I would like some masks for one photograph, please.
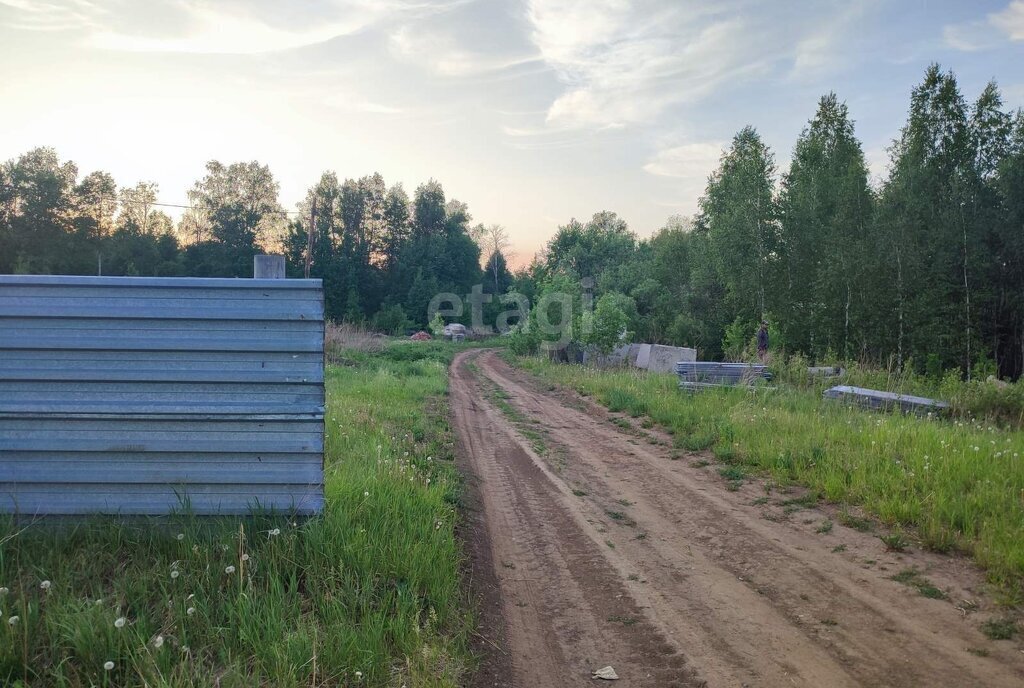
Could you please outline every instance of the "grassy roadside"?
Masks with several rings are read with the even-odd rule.
[[[304,522],[268,515],[243,520],[176,517],[161,522],[92,520],[73,527],[21,530],[7,520],[0,525],[0,685],[63,686],[356,686],[458,686],[468,666],[470,621],[460,579],[461,549],[454,532],[459,489],[446,413],[447,364],[456,350],[450,345],[433,342],[421,344],[396,343],[375,354],[356,352],[328,370],[325,475],[327,503],[324,515]]]
[[[563,384],[593,398],[610,409],[637,417],[645,416],[672,433],[676,447],[689,450],[711,449],[719,460],[729,464],[730,475],[739,479],[748,471],[764,471],[781,484],[802,484],[830,501],[861,506],[891,526],[913,527],[924,546],[937,551],[960,549],[971,553],[1012,600],[1020,603],[1024,581],[1024,432],[968,421],[950,421],[866,412],[821,400],[819,392],[784,386],[774,390],[752,392],[740,389],[722,389],[689,396],[678,389],[676,377],[629,370],[606,371],[556,364],[540,358],[516,358],[506,354],[510,361],[549,382]]]

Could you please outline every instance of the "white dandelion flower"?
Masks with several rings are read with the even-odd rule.
[[[0,587],[0,598],[9,594],[9,588],[5,587]]]
[[[171,579],[175,579],[180,576],[180,572],[176,570],[172,570],[170,574]]]
[[[235,566],[231,565],[230,565],[225,568],[225,573],[229,575],[234,573],[235,571]]]
[[[367,491],[364,491],[364,497],[368,498],[370,495],[371,494]]]
[[[15,626],[19,621],[19,617],[15,615],[16,616],[11,616],[8,620],[8,624],[11,626]]]
[[[357,680],[361,680],[363,676],[362,672],[360,671],[356,671],[355,674],[355,676]]]
[[[186,611],[186,615],[190,616],[194,615],[195,611],[196,611],[194,607],[189,607]]]
[[[184,533],[179,533],[175,536],[178,541],[182,541],[183,540],[185,536]]]
[[[164,637],[161,635],[157,635],[153,641],[153,646],[158,649],[161,648],[164,643]]]
[[[114,626],[119,629],[124,627],[126,624],[126,617],[118,617],[114,622]]]
[[[280,531],[281,532],[279,528],[275,528],[271,530],[268,533],[269,536],[276,536],[280,535]]]
[[[49,590],[51,587],[51,581],[47,580],[45,580],[40,583],[40,588],[43,590]]]
[[[241,561],[245,562],[249,560],[251,556],[247,554],[249,553],[243,553],[241,556]]]
[[[116,664],[112,661],[108,661],[104,663],[103,667],[105,671],[110,671],[114,669],[115,665]]]

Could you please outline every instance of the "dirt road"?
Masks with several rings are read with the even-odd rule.
[[[544,387],[486,350],[461,353],[452,367],[450,393],[460,461],[468,479],[473,583],[482,598],[481,646],[489,650],[476,686],[593,686],[592,671],[610,664],[620,677],[617,686],[1024,686],[1024,655],[1019,642],[988,640],[977,628],[988,610],[980,575],[965,559],[919,552],[887,553],[877,537],[833,523],[827,510],[801,508],[798,494],[769,493],[754,481],[733,492],[701,455],[680,455],[663,436],[618,419],[575,395]],[[932,600],[891,578],[914,566],[949,597]]]

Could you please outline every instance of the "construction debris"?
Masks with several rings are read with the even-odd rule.
[[[921,415],[929,413],[940,413],[949,409],[949,404],[942,401],[916,396],[850,386],[836,386],[823,392],[823,398],[843,401],[867,408],[883,410],[890,410],[897,408],[905,413],[913,413]]]
[[[612,666],[607,666],[593,671],[591,679],[618,680],[619,678]]]
[[[759,364],[686,361],[681,361],[676,364],[675,369],[680,378],[679,386],[685,389],[697,391],[708,387],[714,387],[744,385],[749,386],[763,380],[770,380],[772,376],[765,366]]]

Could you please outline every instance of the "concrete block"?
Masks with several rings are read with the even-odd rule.
[[[666,346],[662,345],[650,345],[648,360],[646,368],[649,372],[669,373],[675,371],[675,364],[681,361],[691,362],[696,360],[696,350],[690,348]]]

